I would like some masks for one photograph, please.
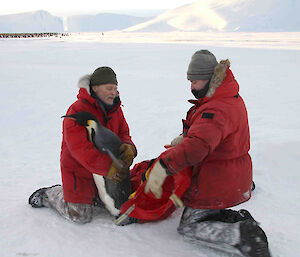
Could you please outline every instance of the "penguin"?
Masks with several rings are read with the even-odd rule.
[[[74,120],[81,125],[86,127],[88,133],[89,139],[94,145],[96,149],[103,153],[108,154],[114,163],[121,169],[125,169],[118,159],[121,157],[120,147],[122,143],[121,139],[112,131],[104,127],[94,115],[88,112],[84,111],[80,111],[71,115],[65,115],[61,118],[68,118]],[[99,197],[104,204],[107,210],[114,216],[118,216],[120,212],[120,209],[123,203],[128,200],[129,195],[131,194],[131,190],[130,175],[128,168],[126,171],[127,175],[125,179],[121,182],[117,183],[111,180],[107,179],[103,176],[93,173],[93,177],[98,190]]]

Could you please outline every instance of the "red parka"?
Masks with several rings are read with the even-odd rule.
[[[205,98],[196,100],[189,101],[195,105],[188,111],[186,120],[183,120],[183,134],[184,138],[182,142],[164,153],[163,160],[170,171],[175,173],[180,171],[189,166],[192,168],[191,184],[188,189],[184,194],[182,200],[186,206],[197,209],[221,209],[231,207],[246,201],[250,198],[251,194],[252,176],[252,165],[251,158],[248,152],[250,148],[249,129],[246,107],[239,93],[239,86],[232,73],[229,68],[230,64],[228,60],[219,62],[209,86],[209,90]]]
[[[97,191],[93,178],[92,173],[94,173],[105,176],[111,164],[111,160],[109,156],[103,153],[99,152],[89,140],[86,128],[71,119],[64,119],[63,124],[63,137],[61,149],[61,170],[63,186],[64,198],[66,202],[93,204]],[[88,75],[81,78],[78,84],[79,88],[78,100],[71,105],[67,111],[67,115],[82,111],[86,111],[95,115],[103,126],[109,129],[119,136],[123,143],[128,143],[134,145],[130,137],[129,128],[122,111],[120,101],[107,113],[90,94],[89,88],[90,76]]]

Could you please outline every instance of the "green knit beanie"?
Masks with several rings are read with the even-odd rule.
[[[115,72],[109,67],[100,67],[96,69],[91,76],[90,81],[90,86],[96,86],[106,84],[113,84],[117,85],[118,84]]]

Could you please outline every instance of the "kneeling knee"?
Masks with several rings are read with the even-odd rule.
[[[92,205],[86,204],[68,203],[68,210],[70,219],[74,222],[82,224],[88,223],[92,221]]]

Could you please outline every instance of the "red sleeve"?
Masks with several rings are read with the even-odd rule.
[[[70,119],[65,118],[63,124],[63,130],[65,141],[72,156],[75,159],[90,172],[105,176],[106,175],[111,163],[111,160],[109,156],[97,150],[91,142],[89,141],[87,131],[85,127],[80,125],[76,122]]]
[[[164,162],[170,171],[175,173],[189,166],[194,166],[202,162],[208,154],[214,151],[214,150],[226,136],[229,130],[229,122],[222,113],[213,111],[213,110],[209,112],[213,114],[213,118],[210,119],[206,118],[202,118],[202,112],[198,115],[189,129],[187,135],[181,143],[171,148],[165,152],[163,159]]]

